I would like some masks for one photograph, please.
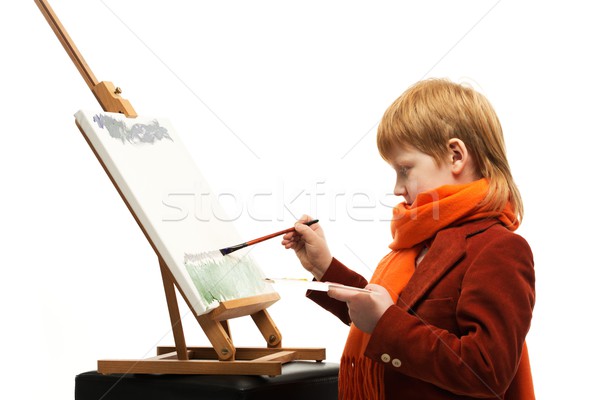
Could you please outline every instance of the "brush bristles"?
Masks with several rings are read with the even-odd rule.
[[[211,251],[207,252],[192,254],[184,254],[184,262],[187,266],[187,263],[191,263],[204,262],[212,260],[217,260],[222,257],[221,251]]]
[[[206,301],[207,307],[215,301],[219,302],[263,294],[272,291],[271,286],[264,281],[264,275],[258,266],[249,255],[238,256],[231,254],[223,256],[219,251],[185,255],[184,264],[201,298]]]

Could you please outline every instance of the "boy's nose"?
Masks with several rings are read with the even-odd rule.
[[[397,183],[394,188],[394,195],[399,196],[403,196],[406,194],[406,190],[404,185]]]

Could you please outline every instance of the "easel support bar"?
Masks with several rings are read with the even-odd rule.
[[[60,21],[46,0],[35,0],[42,13],[53,30],[69,56],[81,74],[86,83],[91,90],[99,83],[95,76],[80,53]]]
[[[123,99],[120,95],[121,89],[116,87],[110,82],[99,82],[95,76],[51,7],[46,0],[34,0],[55,34],[80,73],[86,83],[100,104],[104,111],[109,112],[121,113],[129,117],[137,117],[137,114],[128,100]]]

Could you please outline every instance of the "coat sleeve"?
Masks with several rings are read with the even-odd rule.
[[[529,329],[535,299],[533,257],[526,241],[518,235],[510,234],[496,238],[485,244],[467,268],[460,287],[454,317],[459,328],[455,333],[429,324],[419,316],[419,303],[409,311],[399,305],[391,306],[380,319],[373,332],[365,353],[370,358],[392,370],[435,385],[456,394],[474,397],[490,397],[499,396],[506,391],[517,370],[526,335]]]
[[[320,281],[327,282],[333,282],[355,287],[363,288],[368,284],[367,280],[359,274],[350,269],[333,257],[331,264]],[[339,318],[343,322],[349,326],[351,320],[348,313],[348,308],[345,302],[339,301],[329,297],[326,292],[322,292],[309,290],[306,296],[325,309],[329,311]]]

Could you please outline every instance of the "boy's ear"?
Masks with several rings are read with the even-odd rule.
[[[464,172],[467,165],[470,161],[468,151],[463,141],[457,138],[453,138],[448,141],[448,147],[450,152],[451,158],[451,169],[454,174],[459,175]]]

